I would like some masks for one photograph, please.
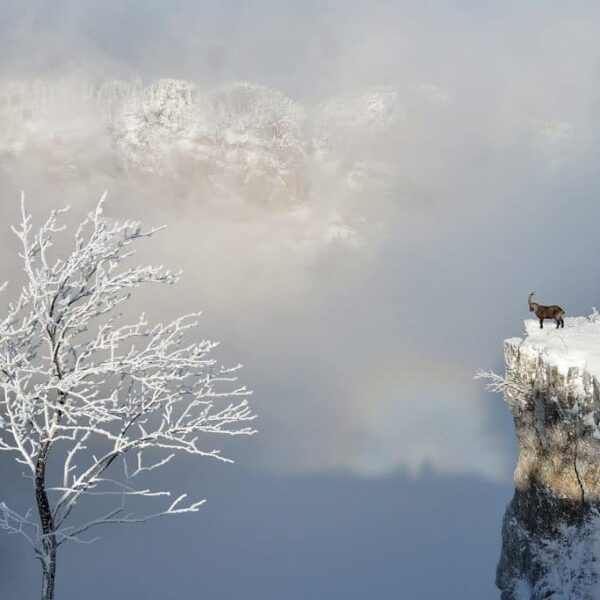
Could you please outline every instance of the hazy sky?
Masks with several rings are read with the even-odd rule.
[[[210,501],[200,517],[107,533],[96,546],[71,549],[59,575],[59,599],[75,600],[92,580],[91,598],[247,598],[287,600],[298,598],[492,598],[503,506],[510,498],[515,449],[511,419],[500,398],[487,396],[472,378],[479,367],[502,369],[502,340],[521,333],[528,293],[535,289],[541,302],[561,303],[569,315],[586,314],[599,303],[600,285],[595,274],[600,206],[597,200],[600,97],[600,8],[593,2],[352,2],[334,1],[108,2],[65,0],[23,2],[0,0],[0,76],[4,79],[186,78],[206,90],[240,79],[282,91],[308,110],[322,101],[375,86],[396,86],[406,118],[384,140],[366,140],[358,130],[347,132],[346,143],[392,172],[384,198],[372,190],[355,198],[351,212],[335,182],[311,179],[310,220],[300,229],[297,219],[241,205],[219,210],[184,180],[175,188],[93,171],[75,180],[48,179],[42,166],[53,156],[25,153],[10,161],[0,155],[0,244],[5,255],[1,278],[17,279],[15,243],[9,236],[21,188],[39,219],[51,207],[69,202],[77,216],[90,208],[105,188],[109,191],[108,213],[170,226],[142,254],[143,259],[185,268],[180,292],[134,300],[157,316],[202,308],[206,334],[222,341],[221,357],[245,363],[244,380],[255,390],[260,434],[232,446],[236,467],[180,464],[171,481]],[[29,599],[37,588],[37,568],[17,539],[0,536],[0,597]],[[359,246],[338,251],[320,246],[311,234],[334,201],[342,217],[357,215],[366,222]],[[17,471],[1,456],[0,497],[20,496]],[[61,142],[61,123],[52,124],[53,154],[72,152]],[[98,122],[85,124],[96,137]]]

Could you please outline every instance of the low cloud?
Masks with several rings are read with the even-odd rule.
[[[90,5],[58,2],[55,26],[40,18],[41,4],[24,12],[7,10],[2,61],[7,78],[0,86],[0,215],[4,224],[15,222],[20,189],[38,219],[51,207],[72,204],[73,219],[88,210],[106,188],[109,192],[108,213],[116,217],[133,217],[169,228],[142,250],[141,258],[185,269],[179,292],[136,299],[155,315],[203,308],[207,335],[223,340],[223,360],[245,361],[247,381],[256,389],[261,433],[253,442],[258,466],[285,471],[339,469],[375,476],[404,467],[416,472],[428,465],[443,471],[509,478],[513,447],[511,423],[499,400],[487,398],[470,378],[479,367],[501,367],[501,339],[520,332],[526,294],[533,289],[576,312],[588,310],[600,288],[589,276],[583,283],[580,274],[592,269],[599,249],[594,224],[600,216],[594,197],[599,182],[593,158],[599,145],[597,118],[597,35],[576,9],[567,22],[557,7],[540,14],[511,5],[520,18],[501,18],[494,7],[429,10],[416,2],[393,8],[387,3],[328,3],[328,10],[291,3],[258,2],[255,10],[237,15],[208,2],[197,8],[178,1],[170,18],[156,8],[135,21],[133,12],[112,7],[104,24]],[[14,243],[7,231],[1,242],[5,257],[3,272],[11,279],[18,277]],[[568,48],[555,41],[571,39]]]

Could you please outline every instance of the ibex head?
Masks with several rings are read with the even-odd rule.
[[[535,294],[535,292],[531,292],[528,298],[529,309],[532,313],[535,309],[535,303],[532,302],[532,298]]]

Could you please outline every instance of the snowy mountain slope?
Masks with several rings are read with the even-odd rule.
[[[267,204],[306,200],[307,186],[305,168],[307,139],[303,132],[304,113],[300,106],[282,94],[260,86],[242,83],[211,92],[203,92],[190,82],[165,79],[145,85],[140,83],[106,82],[96,86],[72,82],[50,82],[42,81],[8,82],[0,86],[0,125],[3,131],[0,155],[5,158],[56,150],[57,141],[63,149],[72,146],[72,162],[81,163],[88,159],[77,151],[78,141],[83,137],[96,147],[101,136],[110,147],[109,158],[125,171],[138,171],[176,177],[200,174],[212,182],[215,189],[224,184],[230,193],[245,193]]]
[[[401,91],[397,86],[377,87],[332,99],[307,107],[275,90],[245,82],[234,83],[215,89],[204,89],[186,80],[163,79],[152,82],[49,80],[7,81],[0,84],[0,173],[10,174],[17,164],[64,185],[84,182],[92,175],[108,178],[157,178],[174,186],[199,203],[206,201],[223,207],[242,206],[282,211],[296,224],[298,232],[294,242],[302,245],[355,244],[368,223],[377,219],[378,204],[389,202],[397,178],[395,156],[389,151],[390,141],[407,121]]]
[[[10,81],[0,84],[0,124],[4,134],[2,152],[16,155],[44,142],[43,127],[51,133],[68,130],[74,135],[80,118],[88,117],[109,132],[117,156],[124,166],[150,172],[175,173],[175,160],[184,156],[202,163],[227,164],[233,171],[262,172],[295,184],[286,186],[294,197],[300,198],[299,181],[306,177],[304,170],[308,152],[323,147],[334,138],[346,142],[348,130],[369,130],[377,136],[403,118],[399,89],[392,87],[381,87],[327,101],[307,110],[283,94],[265,87],[242,82],[211,91],[200,90],[195,84],[183,80],[163,79],[145,85],[138,81],[133,82],[107,81],[96,85],[72,81]]]
[[[300,107],[282,94],[262,87],[243,83],[210,93],[202,93],[192,83],[174,80],[161,80],[142,89],[121,106],[111,125],[111,134],[119,161],[127,169],[138,169],[163,175],[181,176],[202,174],[216,188],[223,183],[230,193],[244,193],[264,204],[280,204],[305,200],[307,190],[305,168],[306,145],[302,135],[303,113]]]

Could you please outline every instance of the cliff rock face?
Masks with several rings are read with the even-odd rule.
[[[600,414],[600,323],[594,314],[591,318],[566,318],[564,329],[556,329],[550,321],[540,330],[537,321],[526,321],[526,337],[505,340],[506,382],[504,395],[513,415],[520,452],[515,474],[516,493],[504,514],[501,557],[497,570],[497,584],[502,593],[502,599],[583,599],[600,598],[598,578],[600,483],[600,431],[598,426]]]
[[[75,80],[0,81],[0,164],[15,158],[42,156],[53,177],[70,180],[83,170],[141,173],[202,182],[211,196],[245,196],[263,204],[295,207],[309,200],[312,178],[319,180],[329,176],[349,194],[383,189],[393,177],[394,160],[381,160],[376,151],[377,145],[401,125],[404,115],[400,90],[394,87],[375,87],[347,97],[331,99],[316,106],[305,106],[278,91],[246,82],[236,82],[213,89],[204,89],[189,81],[173,79],[146,82],[107,81],[95,83]]]
[[[162,79],[151,83],[110,81],[95,84],[78,81],[44,81],[4,82],[0,84],[0,162],[17,157],[44,155],[45,164],[52,162],[52,175],[68,179],[82,170],[140,172],[204,182],[209,194],[239,194],[243,192],[260,202],[268,204],[296,204],[305,200],[308,192],[306,166],[309,141],[306,135],[304,109],[281,93],[262,86],[241,82],[214,90],[202,90],[191,82],[172,79]]]

